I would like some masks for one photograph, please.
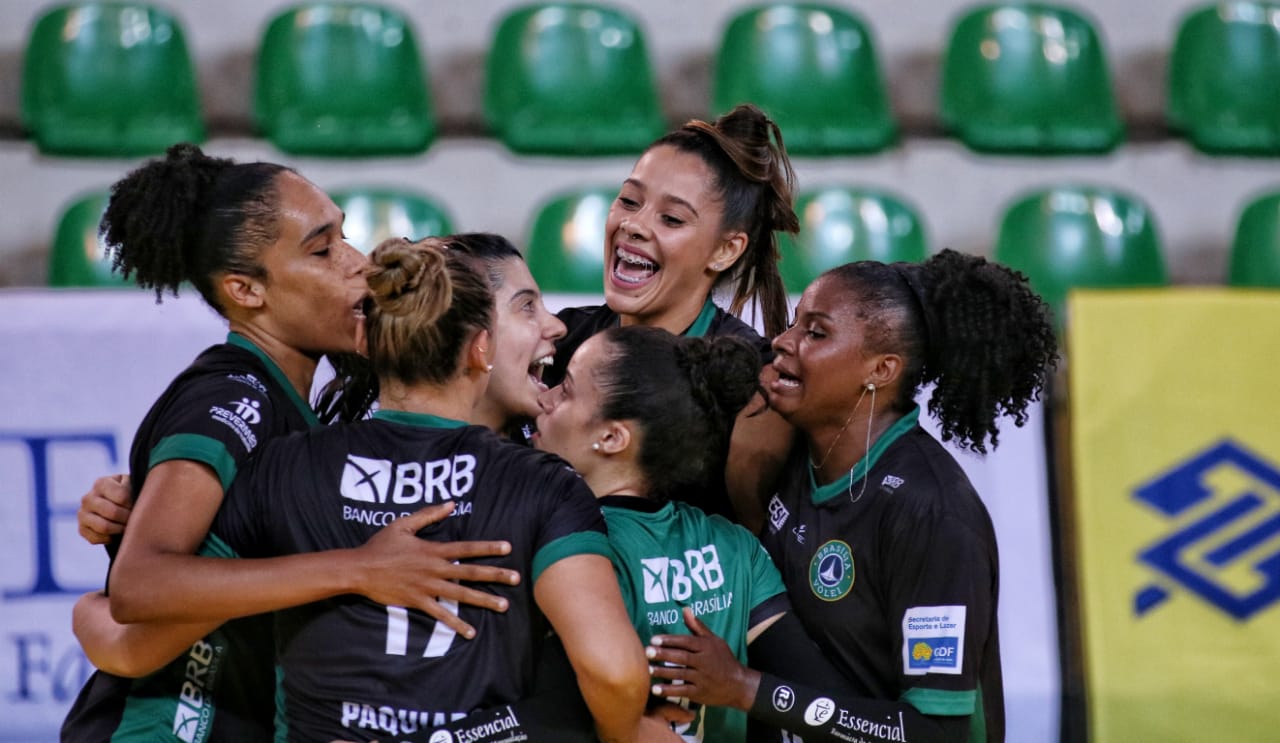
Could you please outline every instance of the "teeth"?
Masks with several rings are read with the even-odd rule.
[[[552,365],[554,361],[554,355],[548,355],[538,359],[534,362],[534,366],[543,366],[543,367]]]
[[[649,270],[657,270],[657,264],[640,256],[618,248],[616,251],[616,255],[622,262]]]

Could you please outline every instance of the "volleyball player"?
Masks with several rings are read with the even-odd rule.
[[[946,250],[922,264],[853,263],[826,272],[805,289],[794,325],[774,342],[775,358],[765,375],[769,404],[800,431],[762,538],[783,575],[794,610],[821,649],[864,696],[851,696],[808,684],[803,671],[775,663],[769,674],[743,668],[701,627],[697,636],[655,637],[650,657],[683,666],[658,672],[685,684],[661,689],[708,703],[730,704],[812,741],[847,741],[852,734],[868,741],[1002,741],[1005,732],[997,620],[998,564],[995,536],[988,513],[955,458],[919,426],[915,397],[923,385],[934,384],[929,410],[940,421],[942,437],[980,453],[998,444],[998,417],[1009,414],[1021,425],[1058,359],[1048,308],[1020,275],[982,258]]]
[[[393,529],[360,550],[343,556],[328,554],[249,567],[235,560],[204,560],[200,570],[179,569],[170,574],[147,558],[152,553],[226,555],[222,545],[205,537],[228,483],[260,442],[314,425],[316,417],[303,401],[321,354],[354,351],[361,326],[365,259],[341,239],[342,214],[324,193],[289,168],[267,163],[240,163],[206,156],[193,145],[177,145],[114,185],[102,228],[118,269],[160,294],[189,282],[231,326],[227,342],[207,350],[170,385],[139,428],[130,457],[131,485],[137,499],[128,533],[112,554],[111,598],[92,594],[77,605],[76,628],[91,659],[103,669],[144,677],[136,680],[95,672],[70,710],[61,732],[64,740],[152,740],[177,733],[190,740],[254,740],[271,734],[273,683],[268,618],[244,620],[214,631],[223,620],[352,591],[391,601],[402,601],[443,616],[447,613],[432,596],[496,606],[494,596],[452,583],[457,578],[512,580],[508,572],[451,563],[471,553],[495,554],[503,545],[434,545]],[[171,577],[188,584],[187,600],[161,606],[150,585]],[[111,617],[147,621],[148,625],[117,625]],[[470,629],[455,617],[445,617],[462,632]]]

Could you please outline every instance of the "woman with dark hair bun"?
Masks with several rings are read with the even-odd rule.
[[[366,259],[342,239],[343,214],[324,192],[292,170],[280,165],[209,157],[194,145],[180,144],[116,182],[101,227],[116,269],[161,296],[189,282],[229,324],[228,340],[205,351],[172,382],[148,413],[134,437],[128,481],[103,480],[128,493],[117,499],[133,505],[128,531],[118,540],[101,533],[111,557],[110,594],[89,594],[76,605],[74,627],[91,660],[104,671],[93,675],[72,708],[61,731],[65,740],[158,739],[175,734],[197,741],[259,740],[271,734],[275,685],[269,616],[251,616],[352,591],[383,602],[418,606],[464,633],[472,629],[432,597],[497,608],[493,595],[454,583],[458,580],[512,580],[509,571],[453,563],[467,554],[499,554],[502,544],[438,545],[415,538],[409,526],[445,516],[439,508],[391,529],[359,550],[269,561],[209,559],[236,556],[207,534],[231,481],[260,443],[319,423],[306,401],[318,361],[324,354],[356,352],[364,322]]]
[[[663,685],[663,693],[749,710],[752,716],[802,735],[805,741],[844,741],[852,730],[868,741],[1001,741],[1005,733],[997,624],[998,564],[995,536],[987,511],[954,457],[920,427],[914,398],[924,385],[934,386],[928,411],[940,421],[942,438],[982,454],[998,443],[998,418],[1008,415],[1020,426],[1058,360],[1049,309],[1021,275],[981,258],[946,250],[922,264],[852,263],[826,272],[805,289],[794,325],[774,341],[776,356],[764,375],[769,403],[800,432],[761,538],[785,578],[791,603],[809,635],[861,695],[834,693],[787,666],[784,652],[751,659],[758,670],[743,668],[715,638],[699,627],[698,636],[655,637],[650,657],[684,667],[659,669],[659,676],[685,681],[683,686]],[[768,632],[757,643],[771,648]]]
[[[386,241],[373,252],[369,278],[368,354],[379,383],[379,406],[372,419],[329,427],[268,443],[235,483],[211,531],[242,554],[259,557],[359,547],[384,523],[429,503],[448,503],[453,515],[426,528],[423,536],[441,540],[506,540],[510,552],[479,563],[511,569],[526,577],[518,584],[486,587],[503,603],[504,612],[461,610],[478,631],[461,639],[451,627],[425,613],[353,596],[340,596],[276,612],[275,623],[283,708],[276,728],[277,740],[440,740],[430,731],[478,708],[514,702],[532,691],[537,643],[550,627],[560,636],[601,739],[626,742],[638,740],[648,679],[640,642],[625,613],[609,560],[604,520],[588,488],[560,459],[506,440],[474,420],[495,369],[495,308],[489,282],[450,237]]]
[[[689,505],[723,476],[725,448],[736,416],[758,390],[758,353],[740,338],[680,338],[658,328],[624,327],[607,330],[585,341],[570,360],[563,383],[543,395],[543,413],[538,419],[537,446],[566,458],[580,473],[603,507],[616,570],[633,623],[646,641],[655,634],[683,631],[683,606],[728,640],[734,657],[745,661],[749,642],[788,611],[784,585],[758,540],[742,527]],[[728,743],[745,739],[746,716],[728,708],[705,708],[679,730],[687,740]]]
[[[588,337],[610,327],[636,325],[661,328],[679,336],[737,336],[758,347],[764,360],[770,355],[769,342],[738,317],[753,304],[769,339],[784,330],[787,318],[787,298],[779,271],[778,232],[797,233],[800,223],[793,209],[795,176],[778,127],[757,107],[745,103],[711,122],[692,120],[653,143],[638,160],[611,207],[606,221],[604,294],[605,306],[566,309],[559,314],[569,331],[557,348],[557,363],[545,374],[549,385],[557,384],[571,355]],[[699,505],[710,512],[739,517],[750,523],[759,521],[757,482],[769,474],[769,456],[786,437],[786,426],[768,412],[745,418],[735,438],[726,479],[704,494]],[[712,299],[717,292],[730,294],[729,313],[717,306]]]

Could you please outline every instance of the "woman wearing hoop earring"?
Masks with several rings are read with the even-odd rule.
[[[999,416],[1009,415],[1021,426],[1058,358],[1048,308],[1020,275],[981,258],[946,250],[922,264],[853,263],[826,272],[807,288],[798,306],[795,324],[774,341],[775,358],[764,374],[769,402],[799,432],[761,538],[783,575],[794,612],[826,656],[865,696],[845,696],[830,688],[809,688],[726,661],[717,638],[694,626],[695,636],[655,636],[648,657],[685,667],[656,669],[659,676],[684,682],[657,690],[708,704],[727,704],[745,709],[755,718],[802,734],[806,742],[848,740],[849,724],[868,741],[1002,741],[1005,733],[997,624],[998,564],[994,532],[985,507],[954,457],[918,425],[919,408],[913,401],[923,385],[934,385],[928,409],[940,421],[942,437],[981,454],[997,444]]]

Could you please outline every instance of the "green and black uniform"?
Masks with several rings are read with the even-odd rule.
[[[538,643],[549,627],[533,600],[533,588],[542,572],[560,559],[581,554],[609,555],[604,520],[592,493],[562,459],[503,440],[487,429],[432,416],[382,410],[370,419],[269,442],[233,486],[211,531],[242,557],[259,557],[359,547],[388,522],[428,505],[451,501],[457,505],[452,516],[423,530],[423,536],[434,541],[507,540],[512,553],[474,561],[518,570],[523,577],[520,585],[478,584],[474,587],[508,598],[509,607],[504,614],[463,605],[459,615],[478,630],[474,640],[458,639],[449,627],[416,610],[385,606],[352,594],[276,613],[276,657],[281,669],[283,700],[277,739],[295,741],[407,739],[479,709],[516,701],[531,691]]]
[[[269,740],[274,707],[274,671],[270,615],[229,621],[160,671],[140,679],[127,679],[97,671],[91,676],[69,712],[61,731],[63,741],[163,741],[204,742]],[[225,490],[249,456],[263,441],[318,425],[316,417],[273,361],[243,336],[231,332],[226,343],[209,348],[174,380],[147,414],[134,437],[130,457],[131,488],[136,499],[152,467],[169,460],[188,460],[205,464],[216,474]],[[232,556],[211,539],[206,539],[198,554],[226,557]],[[119,545],[107,547],[113,561]]]
[[[918,713],[936,718],[968,719],[970,741],[1003,741],[1004,731],[1003,697],[997,624],[998,564],[995,536],[989,515],[957,461],[919,425],[917,407],[888,429],[848,474],[834,482],[817,487],[804,445],[794,448],[779,492],[771,499],[762,540],[784,576],[793,609],[810,636],[844,675],[872,699],[906,703]],[[898,729],[910,730],[910,721],[887,705],[879,705],[873,715],[816,692],[807,694],[767,675],[751,713],[768,712],[762,719],[786,727],[780,714],[805,712],[806,728],[791,727],[807,741],[837,739],[857,732],[867,740],[903,740]]]
[[[619,326],[620,316],[606,305],[562,309],[557,315],[566,325],[566,335],[557,342],[554,363],[544,371],[543,380],[549,387],[557,385],[563,380],[567,366],[573,354],[588,338],[607,329]],[[738,318],[726,312],[707,298],[696,320],[681,335],[687,337],[716,337],[727,336],[741,338],[760,352],[762,364],[770,362],[773,357],[770,341],[759,335],[756,330]],[[691,502],[709,514],[720,515],[732,521],[738,520],[721,478],[715,478],[714,487],[698,494],[698,499]],[[533,431],[533,422],[528,422],[522,427],[527,438]],[[720,454],[722,458],[727,456],[727,451]]]
[[[646,645],[655,634],[688,634],[681,610],[689,606],[703,623],[726,642],[742,664],[747,662],[747,633],[750,628],[789,609],[781,577],[757,538],[745,529],[718,516],[709,516],[695,507],[679,502],[660,503],[634,496],[608,496],[602,499],[614,564],[632,622]],[[746,733],[746,715],[735,709],[699,707],[694,721],[680,731],[687,740],[723,743],[744,741]]]

